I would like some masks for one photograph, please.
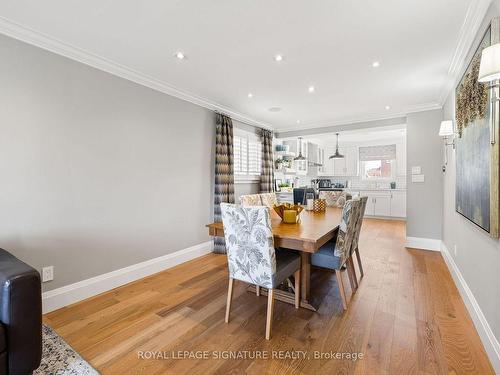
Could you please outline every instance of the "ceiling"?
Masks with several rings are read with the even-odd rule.
[[[50,0],[44,1],[2,0],[0,4],[0,31],[29,41],[49,49],[64,51],[66,55],[108,70],[132,79],[210,108],[218,108],[250,122],[269,125],[279,131],[390,117],[416,110],[438,107],[461,35],[470,0],[339,0],[333,1],[273,0],[219,0],[215,1],[163,0],[138,1],[126,0]],[[187,58],[179,60],[173,54],[181,50]],[[283,54],[281,63],[274,60],[275,54]],[[314,85],[315,93],[308,93],[309,85]],[[381,62],[378,68],[371,67],[374,61]],[[268,111],[277,106],[281,111]]]

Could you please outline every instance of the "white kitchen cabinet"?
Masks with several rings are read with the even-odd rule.
[[[318,151],[318,158],[317,156],[318,163],[322,164],[322,166],[318,167],[318,171],[317,172],[318,176],[326,175],[325,174],[326,168],[326,164],[327,160],[325,160],[325,149],[321,147],[318,147],[317,153]]]
[[[307,158],[307,162],[308,166],[307,175],[312,177],[316,177],[317,176],[319,171],[319,167],[316,165],[320,163],[319,158],[319,148],[317,144],[311,142],[307,142],[307,152],[308,150]]]
[[[358,176],[358,147],[339,147],[339,152],[345,157],[338,159],[333,159],[333,176]],[[336,148],[334,148],[331,154],[334,154]]]
[[[334,176],[345,176],[346,174],[346,157],[343,158],[333,159],[333,172]],[[341,154],[345,156],[345,151],[343,148],[339,148],[340,155]]]
[[[406,217],[406,192],[404,191],[392,191],[391,194],[391,216],[394,217],[399,217],[403,218]]]
[[[387,217],[406,218],[406,192],[404,191],[383,190],[379,191],[369,190],[371,191],[360,191],[360,195],[368,197],[365,213],[366,216],[381,217]]]
[[[374,216],[391,216],[391,196],[386,194],[380,195],[382,194],[378,194],[374,196],[375,201],[374,210]]]
[[[347,176],[356,176],[359,174],[358,170],[359,152],[357,147],[349,147],[345,149],[346,168],[346,172],[345,172]]]

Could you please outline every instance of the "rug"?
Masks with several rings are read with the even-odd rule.
[[[42,327],[42,357],[40,367],[34,371],[33,375],[99,375],[99,373],[74,350],[51,328],[44,324]]]

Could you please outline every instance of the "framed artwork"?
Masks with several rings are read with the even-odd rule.
[[[457,135],[456,140],[456,187],[455,204],[457,212],[487,232],[493,237],[498,237],[499,227],[499,140],[499,114],[498,101],[490,101],[495,94],[488,84],[477,82],[482,50],[487,47],[500,41],[499,19],[495,17],[486,31],[466,70],[455,91],[455,120]]]

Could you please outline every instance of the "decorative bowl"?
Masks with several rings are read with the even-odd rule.
[[[300,214],[305,207],[288,203],[283,204],[275,205],[273,207],[275,211],[280,217],[284,223],[288,223],[292,224],[300,222]]]

